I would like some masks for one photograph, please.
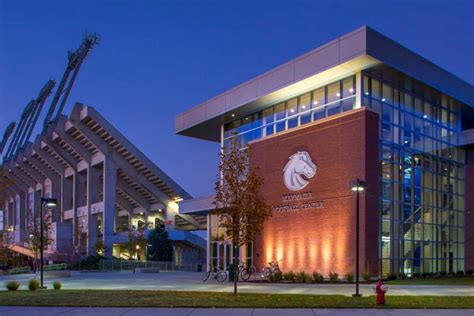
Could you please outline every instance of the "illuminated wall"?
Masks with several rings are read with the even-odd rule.
[[[355,272],[355,196],[349,186],[350,181],[358,178],[367,180],[368,184],[366,192],[361,197],[361,243],[360,272],[368,271],[373,275],[378,275],[378,239],[379,181],[380,173],[378,166],[378,115],[366,109],[360,109],[341,114],[254,142],[250,144],[253,154],[251,165],[259,168],[259,172],[265,181],[262,192],[268,205],[273,208],[273,216],[265,224],[263,233],[254,243],[254,261],[258,269],[272,260],[281,260],[280,265],[283,271],[317,271],[326,275],[330,272],[336,272],[342,275]],[[309,153],[309,159],[297,154],[303,152]],[[285,184],[285,175],[293,183]],[[296,159],[302,159],[303,163],[292,163]],[[292,169],[297,175],[287,173]],[[295,190],[306,183],[302,190]]]

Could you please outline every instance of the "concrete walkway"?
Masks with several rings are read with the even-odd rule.
[[[201,282],[201,273],[185,272],[171,272],[136,274],[129,272],[93,272],[85,273],[75,272],[72,277],[64,278],[45,278],[45,285],[51,288],[54,281],[61,281],[63,289],[101,289],[132,290],[158,290],[191,291],[232,292],[232,282],[220,283],[216,281]],[[354,285],[336,284],[292,284],[282,283],[278,284],[242,282],[239,286],[239,292],[246,293],[313,294],[319,295],[330,294],[350,295],[354,293]],[[474,286],[466,285],[462,286],[456,285],[390,285],[388,295],[429,295],[452,296],[474,296]],[[5,290],[4,283],[10,280],[16,280],[20,282],[21,288],[26,289],[28,280],[35,277],[35,274],[23,275],[0,276],[0,290]],[[361,293],[366,296],[374,294],[374,285],[364,284],[361,287]]]
[[[64,315],[68,316],[73,315],[130,316],[134,315],[139,316],[218,316],[222,315],[229,316],[309,316],[330,315],[343,316],[341,315],[356,316],[394,316],[401,315],[432,316],[450,315],[451,316],[474,316],[474,310],[408,310],[386,309],[381,310],[373,309],[203,309],[181,308],[170,309],[162,308],[85,308],[63,307],[0,307],[0,316],[14,315],[15,316],[37,316]]]

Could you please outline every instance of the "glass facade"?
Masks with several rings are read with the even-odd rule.
[[[461,105],[455,100],[388,68],[374,68],[363,73],[363,105],[368,106],[379,113],[381,179],[380,256],[382,274],[408,274],[420,273],[455,272],[464,269],[464,223],[465,213],[464,198],[465,176],[465,155],[463,149],[458,148],[461,125]]]
[[[380,211],[380,245],[379,249],[380,267],[382,275],[450,272],[464,271],[465,187],[465,152],[458,144],[461,130],[461,103],[386,66],[379,66],[363,71],[360,77],[362,91],[356,91],[356,76],[351,76],[290,99],[272,105],[262,110],[234,120],[224,125],[223,146],[228,147],[231,139],[236,137],[243,146],[249,142],[322,119],[336,114],[354,109],[356,105],[356,94],[361,93],[362,104],[379,113],[381,186]],[[218,237],[211,234],[211,265],[219,265],[219,256],[228,252],[217,248],[226,246],[221,244]],[[210,229],[215,234],[218,229],[216,225]]]
[[[286,100],[244,117],[236,119],[224,125],[224,147],[228,148],[232,138],[236,137],[244,147],[248,142],[293,128],[307,124],[314,121],[346,111],[352,110],[355,105],[355,76],[351,76],[290,99]]]

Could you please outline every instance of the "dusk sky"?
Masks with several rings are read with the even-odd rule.
[[[224,91],[365,24],[370,26],[470,83],[474,84],[474,1],[279,1],[44,1],[26,1],[0,0],[0,139],[9,121],[18,121],[24,106],[33,98],[48,79],[61,80],[67,61],[67,51],[76,49],[80,45],[83,31],[99,32],[102,43],[94,48],[82,68],[63,114],[69,115],[74,103],[80,102],[95,108],[164,171],[193,196],[212,194],[217,168],[218,144],[174,134],[174,116]],[[48,108],[52,97],[45,103]],[[44,121],[41,116],[38,126]]]

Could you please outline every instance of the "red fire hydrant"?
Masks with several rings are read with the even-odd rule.
[[[384,284],[382,279],[381,277],[377,283],[375,290],[376,294],[376,304],[379,305],[384,305],[385,303],[385,293],[387,292],[387,288]]]

